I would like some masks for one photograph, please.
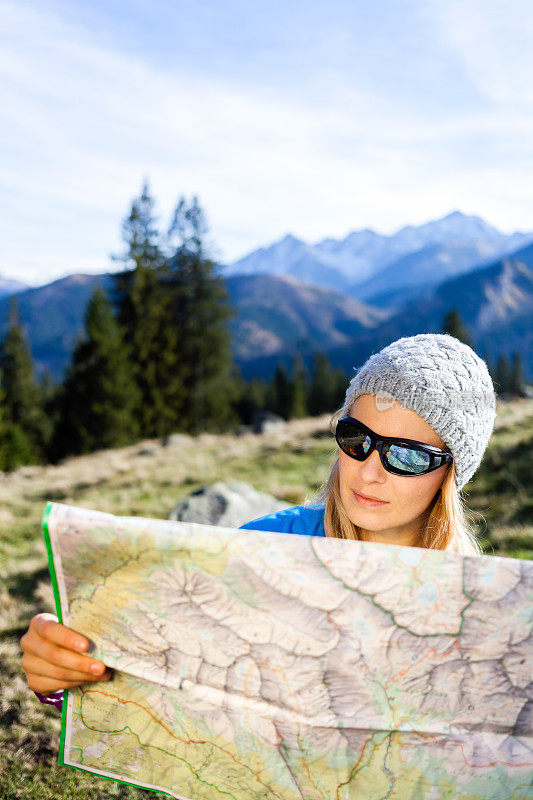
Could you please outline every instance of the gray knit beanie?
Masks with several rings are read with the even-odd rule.
[[[384,409],[390,406],[393,399],[416,413],[435,431],[450,450],[455,461],[456,485],[459,490],[467,483],[479,466],[493,430],[496,414],[496,400],[492,382],[485,362],[467,345],[447,334],[426,333],[399,339],[369,357],[356,373],[348,387],[341,415],[348,415],[356,398],[364,394],[378,395]]]

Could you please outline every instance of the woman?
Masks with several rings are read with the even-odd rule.
[[[496,415],[495,395],[486,364],[466,345],[446,334],[421,334],[399,339],[368,359],[350,382],[342,408],[332,418],[339,450],[317,504],[298,506],[251,521],[241,528],[366,540],[408,546],[431,548],[469,555],[480,554],[480,548],[466,524],[459,492],[480,464],[491,435]],[[108,680],[110,672],[103,663],[87,655],[89,640],[60,624],[52,614],[36,614],[21,641],[23,652],[22,664],[29,684],[42,701],[61,705],[61,690],[91,681]]]
[[[332,430],[336,431],[339,447],[327,481],[318,496],[318,505],[297,507],[252,521],[241,527],[374,541],[438,549],[468,555],[480,555],[481,549],[467,523],[459,492],[478,469],[492,433],[496,415],[496,401],[492,383],[486,364],[469,346],[446,334],[420,334],[399,339],[368,359],[350,382],[342,408],[332,417]],[[415,440],[419,444],[409,449],[386,441],[387,437]],[[384,438],[383,447],[376,447],[375,434]],[[417,449],[420,445],[430,445],[429,450]],[[365,502],[365,497],[381,502]]]

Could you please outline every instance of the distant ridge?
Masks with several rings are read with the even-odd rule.
[[[392,265],[377,268],[373,279],[354,285],[334,267],[323,268],[316,250],[293,237],[285,237],[277,249],[279,274],[264,272],[226,276],[226,284],[236,315],[230,322],[233,354],[245,378],[271,376],[280,360],[289,366],[296,354],[309,364],[313,351],[327,352],[334,366],[343,367],[349,374],[372,352],[401,336],[440,330],[446,313],[453,307],[458,310],[481,356],[488,352],[494,363],[500,353],[521,352],[527,380],[533,380],[533,237],[527,234],[503,235],[477,217],[466,218],[457,211],[442,220],[415,228],[411,226],[398,232],[395,247],[415,246],[420,248],[397,258]],[[110,286],[111,274],[94,275],[72,275],[38,288],[27,288],[17,294],[20,316],[29,336],[38,371],[49,370],[55,379],[61,378],[81,330],[85,306],[96,285]],[[382,243],[380,235],[368,230],[352,233],[349,237],[353,258],[372,247],[377,259]],[[6,330],[9,310],[9,296],[0,297],[0,335]],[[345,245],[330,239],[318,244],[332,257]],[[281,272],[281,261],[288,256],[294,257],[293,265],[297,276]],[[467,229],[473,238],[469,242],[456,237]],[[334,288],[319,282],[325,278],[329,281],[338,274]],[[312,270],[305,269],[310,247],[312,251]],[[513,242],[526,242],[511,252],[506,252]],[[505,251],[491,258],[491,246]]]
[[[401,288],[436,285],[447,278],[469,270],[483,263],[488,263],[533,241],[533,233],[517,233],[505,235],[479,217],[455,211],[440,219],[417,226],[407,226],[390,236],[379,234],[369,229],[351,232],[343,239],[328,238],[311,245],[290,234],[268,246],[253,251],[245,257],[223,267],[223,274],[227,276],[260,274],[287,275],[321,286],[344,291],[359,299],[370,301],[378,294],[381,303],[388,304],[386,293],[388,288],[394,293]],[[394,275],[394,285],[388,284]]]
[[[374,328],[389,317],[392,312],[376,309],[332,290],[301,283],[292,277],[260,276],[242,276],[226,279],[231,304],[237,311],[237,318],[230,323],[234,356],[247,375],[256,360],[264,357],[277,359],[296,352],[308,353],[350,343],[353,336],[369,328]],[[57,379],[62,376],[82,327],[85,307],[96,286],[111,287],[112,274],[98,275],[73,275],[44,286],[27,290],[18,296],[19,315],[30,341],[37,369],[41,372],[48,370]],[[0,298],[0,333],[4,333],[8,324],[9,298]]]
[[[521,354],[526,379],[533,382],[533,244],[488,265],[443,282],[434,290],[428,290],[406,304],[375,331],[370,331],[356,337],[349,348],[337,348],[331,355],[336,365],[349,369],[355,349],[365,358],[397,338],[423,332],[438,332],[446,313],[452,308],[457,309],[462,320],[472,336],[476,350],[484,358],[489,358],[495,363],[498,355],[504,354],[510,359],[514,350]]]
[[[347,344],[357,335],[364,331],[377,328],[382,322],[390,317],[391,312],[377,309],[333,290],[302,283],[294,278],[285,276],[252,275],[227,278],[227,287],[232,305],[238,312],[237,318],[230,323],[234,355],[246,372],[258,358],[282,356],[299,353],[305,356],[313,351],[321,351]]]
[[[18,281],[4,278],[0,275],[0,297],[2,297],[16,294],[28,288],[26,284]]]
[[[27,333],[31,346],[37,372],[49,371],[56,380],[62,376],[82,328],[85,307],[95,287],[99,285],[107,289],[111,283],[111,274],[95,275],[75,274],[40,287],[30,288],[17,294],[19,317]],[[8,321],[9,297],[0,297],[0,334],[4,335]]]

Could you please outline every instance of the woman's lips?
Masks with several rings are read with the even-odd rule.
[[[387,504],[387,501],[382,501],[371,499],[359,494],[352,490],[352,492],[358,504],[366,508],[370,508],[382,506]]]

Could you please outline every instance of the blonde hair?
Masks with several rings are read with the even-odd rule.
[[[430,549],[437,549],[462,555],[477,556],[483,552],[470,519],[474,516],[466,507],[458,490],[455,479],[455,465],[452,461],[440,487],[426,510],[418,546]],[[362,540],[363,537],[359,528],[349,519],[340,495],[339,476],[339,456],[336,452],[328,479],[317,494],[315,502],[325,504],[324,526],[327,537]],[[335,426],[339,415],[338,411],[331,420],[330,428]]]

